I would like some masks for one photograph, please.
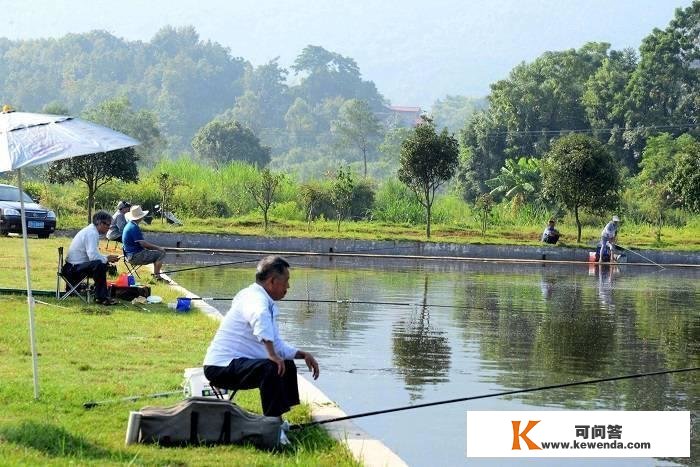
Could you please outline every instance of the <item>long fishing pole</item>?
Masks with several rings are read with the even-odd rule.
[[[190,267],[165,271],[162,271],[161,274],[173,274],[171,273],[186,271],[200,269],[215,267],[225,266],[230,265],[241,264],[260,261],[256,258],[254,259],[244,260],[231,262],[219,263],[207,265]]]
[[[107,400],[101,401],[92,401],[86,402],[82,405],[85,409],[89,409],[93,408],[97,406],[115,403],[135,401],[148,398],[157,398],[166,397],[178,394],[184,394],[182,389],[178,391],[173,391],[143,395],[132,396],[116,399]]]
[[[258,258],[253,259],[229,262],[219,263],[208,265],[190,267],[165,271],[162,271],[161,274],[170,274],[178,272],[208,268],[240,264],[260,261]],[[346,254],[358,252],[367,252],[393,249],[416,248],[413,246],[398,247],[394,246],[395,247],[387,247],[370,249],[348,250],[349,251],[336,252],[331,249],[330,254]],[[314,254],[312,251],[307,253],[299,253],[287,255],[287,257],[301,256]]]
[[[569,383],[565,383],[496,393],[452,399],[427,403],[418,404],[362,413],[346,416],[294,425],[290,426],[290,430],[296,430],[328,423],[341,421],[370,416],[414,409],[447,404],[509,395],[526,393],[553,389],[606,382],[677,373],[695,371],[700,370],[699,366],[690,368],[667,370],[637,374],[588,380]]]
[[[630,252],[635,254],[639,256],[653,264],[664,270],[665,268],[659,264],[655,262],[643,255],[635,251],[617,244],[614,246],[616,246],[622,249],[622,250]]]
[[[426,307],[439,308],[462,309],[471,309],[475,307],[467,306],[423,303],[397,302],[383,301],[357,301],[345,299],[332,300],[328,299],[284,299],[285,302],[297,302],[318,303],[341,304],[350,304],[355,305],[362,304],[396,306],[407,306]],[[192,297],[191,300],[216,301],[229,301],[233,299],[233,297]]]

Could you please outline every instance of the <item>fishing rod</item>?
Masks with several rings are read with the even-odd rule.
[[[215,267],[225,266],[230,265],[241,264],[260,261],[257,257],[256,259],[243,260],[230,262],[212,264],[210,265],[196,266],[179,269],[170,270],[166,271],[162,271],[161,274],[170,274],[178,272],[201,269]]]
[[[158,398],[167,397],[178,394],[183,394],[183,390],[181,389],[177,391],[173,391],[157,393],[146,395],[142,395],[132,396],[116,399],[107,400],[101,401],[92,401],[86,402],[82,405],[85,409],[89,409],[93,408],[97,406],[115,403],[124,402],[128,402],[135,401],[148,398]]]
[[[317,303],[340,304],[348,304],[355,305],[362,304],[396,306],[407,306],[426,307],[439,308],[462,309],[470,309],[475,308],[470,306],[451,305],[423,303],[397,302],[383,301],[358,301],[346,299],[331,300],[327,299],[284,299],[285,302],[298,302]],[[229,301],[233,299],[233,297],[191,297],[190,300],[215,301]],[[183,298],[190,298],[188,297],[180,297]]]
[[[624,251],[627,251],[635,254],[639,256],[657,266],[662,270],[666,269],[664,267],[648,258],[645,256],[635,251],[617,244],[613,245],[617,247],[618,247]]]
[[[700,370],[700,367],[693,367],[689,368],[676,369],[604,378],[536,387],[510,391],[459,398],[399,407],[362,413],[341,417],[299,424],[291,425],[289,430],[297,430],[313,426],[364,417],[402,411],[420,408],[474,400],[488,398],[499,397],[509,395],[526,393],[539,391],[607,382],[677,373],[695,371]]]
[[[207,268],[241,264],[259,261],[259,258],[247,260],[228,262],[200,266],[196,266],[179,269],[170,270],[161,272],[161,274],[171,274],[176,272],[180,272]],[[328,253],[322,253],[323,255],[330,254],[349,254],[359,252],[365,252],[378,251],[390,249],[394,249],[415,248],[415,246],[409,246],[399,247],[395,246],[393,247],[387,247],[370,249],[348,250],[349,251],[336,252],[331,248]],[[285,256],[288,257],[302,256],[316,254],[315,252],[307,252],[305,253],[298,253],[287,255]],[[252,252],[249,254],[257,254],[257,252]],[[213,255],[214,250],[211,250]]]

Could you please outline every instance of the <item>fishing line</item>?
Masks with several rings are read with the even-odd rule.
[[[648,258],[645,256],[635,251],[617,244],[613,246],[616,246],[622,249],[622,250],[630,252],[635,254],[639,256],[657,266],[662,270],[666,269],[664,267]]]
[[[399,407],[362,413],[340,417],[294,425],[290,426],[290,430],[296,430],[328,423],[341,421],[370,416],[414,409],[426,407],[442,405],[459,402],[517,394],[584,385],[638,378],[676,373],[695,371],[700,370],[700,367],[693,367],[689,368],[668,370],[597,379],[543,386],[532,388],[466,397],[413,405]]]

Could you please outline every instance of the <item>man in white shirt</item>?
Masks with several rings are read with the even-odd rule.
[[[258,263],[256,271],[256,282],[241,291],[234,297],[230,310],[224,318],[208,349],[203,363],[205,375],[213,386],[232,390],[259,388],[262,402],[263,414],[269,416],[280,416],[299,403],[295,359],[304,359],[315,380],[319,377],[319,366],[312,354],[295,348],[281,339],[276,321],[279,311],[275,301],[283,299],[289,287],[289,264],[280,256],[267,256]]]
[[[616,241],[619,222],[621,220],[616,215],[612,217],[611,221],[607,223],[601,233],[601,241],[599,247],[599,261],[610,261],[613,257],[613,250],[615,241]]]
[[[89,275],[93,280],[95,285],[95,295],[97,304],[112,305],[117,301],[110,299],[107,295],[106,278],[108,262],[114,263],[120,258],[116,255],[101,255],[98,249],[99,236],[106,233],[112,223],[112,216],[104,211],[98,211],[93,216],[93,222],[78,232],[71,243],[63,266],[62,273],[73,285]]]

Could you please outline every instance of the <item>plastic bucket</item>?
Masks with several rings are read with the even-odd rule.
[[[591,262],[596,262],[596,252],[589,252],[588,261]]]
[[[190,310],[191,304],[191,298],[181,297],[177,299],[176,308],[176,311],[181,312],[185,312]]]

